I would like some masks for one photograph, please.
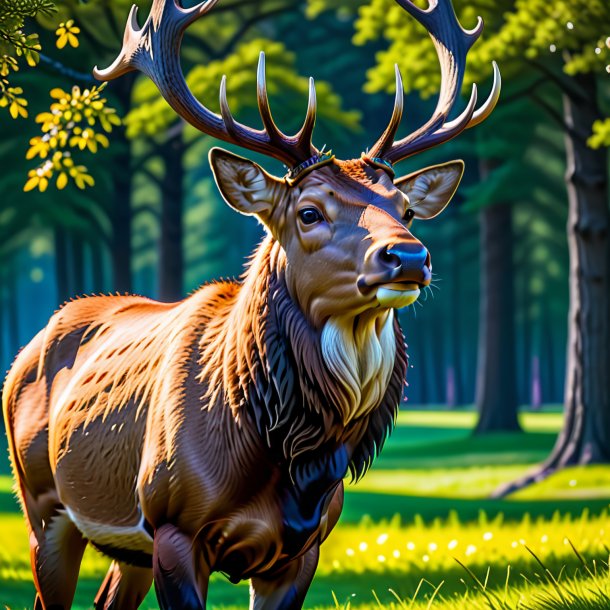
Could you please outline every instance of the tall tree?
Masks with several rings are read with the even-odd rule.
[[[524,91],[553,117],[566,135],[567,172],[566,176],[569,201],[568,239],[571,257],[568,368],[565,399],[565,425],[552,454],[541,468],[516,485],[526,484],[569,464],[610,461],[610,377],[605,373],[610,367],[610,274],[609,259],[610,221],[608,207],[607,159],[604,148],[594,150],[587,145],[595,124],[600,140],[605,126],[598,102],[600,76],[606,74],[610,53],[605,43],[610,27],[610,14],[603,0],[576,0],[572,2],[549,3],[544,0],[514,0],[483,7],[458,5],[461,22],[467,24],[474,23],[476,11],[481,10],[487,18],[486,38],[473,48],[469,78],[477,79],[481,71],[491,58],[501,61],[504,75],[520,83],[522,73],[538,72],[538,80],[524,84]],[[420,34],[411,31],[391,0],[373,0],[362,9],[357,37],[363,41],[384,35],[391,47],[378,55],[378,65],[370,73],[369,85],[372,89],[389,87],[392,64],[396,61],[412,64],[407,82],[434,90],[439,77],[422,79],[429,74],[427,67],[435,62],[428,51],[412,43]],[[539,88],[553,85],[563,98],[563,115],[540,95]],[[511,485],[498,492],[505,493],[516,487]]]
[[[569,465],[610,461],[610,352],[610,212],[608,206],[608,177],[607,154],[604,148],[592,149],[588,144],[594,125],[603,119],[599,101],[599,89],[605,79],[610,52],[604,43],[610,29],[610,13],[602,0],[578,0],[568,3],[517,0],[494,38],[488,42],[486,50],[513,64],[522,57],[558,90],[563,100],[563,115],[552,105],[532,94],[556,121],[566,136],[566,178],[569,207],[567,228],[570,257],[570,309],[568,321],[568,344],[564,426],[550,457],[538,468],[521,480],[500,488],[496,495],[504,495],[522,486],[541,479],[559,468]]]

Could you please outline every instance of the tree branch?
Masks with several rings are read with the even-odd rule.
[[[536,89],[547,82],[545,78],[541,77],[526,87],[507,96],[502,96],[502,104],[507,104],[534,93]]]
[[[559,75],[542,63],[534,59],[526,59],[526,61],[536,69],[541,72],[546,76],[567,95],[574,101],[578,103],[586,100],[587,98],[585,94],[575,86],[572,80]]]
[[[205,41],[201,38],[194,35],[187,30],[184,35],[184,39],[187,43],[202,47],[203,50],[207,55],[210,60],[216,59],[218,57],[216,51]]]
[[[89,74],[75,70],[66,66],[62,63],[39,52],[40,65],[50,71],[65,77],[73,81],[79,82],[88,86],[92,86],[96,84],[96,80],[94,79],[92,74]]]
[[[545,100],[535,94],[531,94],[531,99],[549,114],[550,117],[566,132],[573,136],[576,135],[574,130],[565,121],[562,115]]]
[[[246,34],[248,30],[256,24],[272,16],[286,12],[289,10],[294,8],[289,5],[285,5],[269,11],[265,13],[259,13],[245,20],[219,53],[219,57],[225,57],[234,47],[241,38]]]

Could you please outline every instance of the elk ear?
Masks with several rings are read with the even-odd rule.
[[[265,221],[270,215],[275,205],[282,196],[287,187],[283,181],[269,174],[257,164],[247,159],[219,148],[212,148],[209,153],[209,159],[217,185],[225,201],[238,212],[249,215],[256,215]]]
[[[395,186],[407,196],[410,203],[410,207],[414,212],[415,218],[424,219],[433,218],[442,212],[453,196],[460,182],[464,169],[464,161],[457,160],[429,167],[406,176],[395,181]]]

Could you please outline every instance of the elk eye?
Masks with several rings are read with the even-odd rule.
[[[323,220],[322,214],[315,208],[305,208],[297,212],[302,222],[306,225],[310,225]]]
[[[409,208],[410,209],[407,209],[404,216],[403,215],[403,220],[408,223],[409,222],[414,218],[415,214],[414,210]]]

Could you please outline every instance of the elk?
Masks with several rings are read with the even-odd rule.
[[[484,120],[493,110],[500,92],[499,72],[494,62],[494,83],[487,101],[477,110],[476,85],[465,110],[454,120],[448,118],[461,89],[467,52],[482,31],[482,20],[471,32],[461,28],[449,0],[432,0],[428,10],[419,9],[408,0],[396,1],[429,31],[438,54],[443,77],[438,103],[432,117],[418,130],[396,141],[404,97],[400,73],[396,69],[396,97],[389,125],[374,145],[357,159],[342,161],[312,145],[317,100],[312,80],[305,122],[297,135],[287,136],[274,124],[267,99],[264,54],[258,63],[257,96],[263,130],[250,129],[233,118],[227,102],[225,77],[220,86],[220,115],[211,112],[189,93],[179,64],[180,43],[187,26],[210,11],[218,0],[207,0],[189,9],[172,0],[154,0],[149,17],[140,29],[133,7],[126,27],[122,51],[111,66],[94,74],[105,81],[137,69],[150,77],[180,117],[206,134],[282,161],[291,169],[284,178],[275,178],[253,162],[217,148],[210,151],[210,162],[223,199],[238,212],[258,217],[268,231],[241,280],[207,284],[181,302],[166,304],[135,296],[95,296],[69,301],[19,354],[5,382],[2,405],[18,494],[29,529],[37,610],[71,607],[83,551],[89,542],[114,560],[94,601],[97,609],[136,609],[153,582],[161,609],[203,609],[211,571],[221,571],[233,582],[251,579],[251,609],[300,609],[317,566],[319,548],[337,522],[342,508],[344,476],[362,477],[393,427],[403,388],[407,362],[404,341],[394,310],[413,303],[431,280],[430,254],[410,231],[412,220],[433,218],[445,208],[461,180],[463,162],[453,161],[395,179],[393,166],[405,158],[442,143]]]

